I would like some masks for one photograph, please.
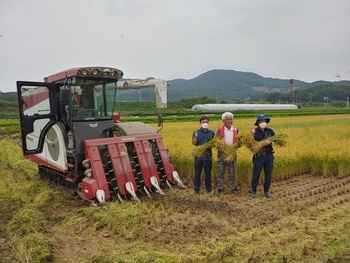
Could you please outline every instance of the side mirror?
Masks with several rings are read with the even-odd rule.
[[[159,113],[158,118],[158,127],[159,127],[163,126],[163,120],[161,115]]]
[[[67,106],[70,102],[70,92],[71,92],[69,88],[68,87],[64,87],[60,89],[60,101],[61,105],[67,104]]]
[[[157,133],[163,129],[163,120],[161,114],[159,114],[158,117],[158,127],[162,127],[157,131]]]

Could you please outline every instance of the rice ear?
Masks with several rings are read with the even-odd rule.
[[[203,145],[197,146],[192,150],[192,155],[199,158],[203,156],[208,148],[216,148],[218,152],[223,152],[223,157],[225,161],[231,161],[235,160],[236,156],[237,149],[243,145],[247,147],[253,154],[259,154],[263,149],[263,141],[259,142],[255,140],[253,135],[248,132],[244,133],[241,133],[238,135],[236,143],[230,146],[225,144],[224,140],[217,137],[215,137],[211,140]],[[279,134],[274,136],[266,138],[271,141],[273,141],[275,145],[281,147],[286,146],[286,142],[287,134]]]
[[[195,147],[192,151],[192,155],[198,158],[202,157],[205,153],[207,149],[216,147],[217,149],[217,144],[219,144],[221,143],[217,141],[222,141],[217,138],[213,138],[213,139],[206,143],[202,145],[198,146]]]

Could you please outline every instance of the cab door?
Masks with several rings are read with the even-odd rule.
[[[46,134],[51,126],[57,122],[56,88],[54,83],[31,82],[17,81],[17,91],[20,117],[21,135],[23,154],[25,155],[41,153],[43,149]]]

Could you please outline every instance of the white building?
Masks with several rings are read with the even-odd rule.
[[[211,111],[225,111],[244,110],[294,110],[298,109],[297,105],[291,104],[195,104],[192,108],[192,110]]]

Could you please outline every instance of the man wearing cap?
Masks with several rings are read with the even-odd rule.
[[[264,193],[265,197],[270,198],[271,196],[269,192],[271,184],[271,181],[274,163],[273,146],[273,142],[268,139],[276,134],[272,129],[266,127],[269,122],[270,122],[270,118],[268,118],[264,115],[259,115],[256,120],[255,125],[259,127],[251,130],[252,135],[253,133],[255,141],[262,141],[263,145],[263,148],[261,152],[253,155],[253,171],[251,183],[252,190],[251,195],[254,198],[256,195],[260,174],[264,167],[265,180],[264,178]]]

